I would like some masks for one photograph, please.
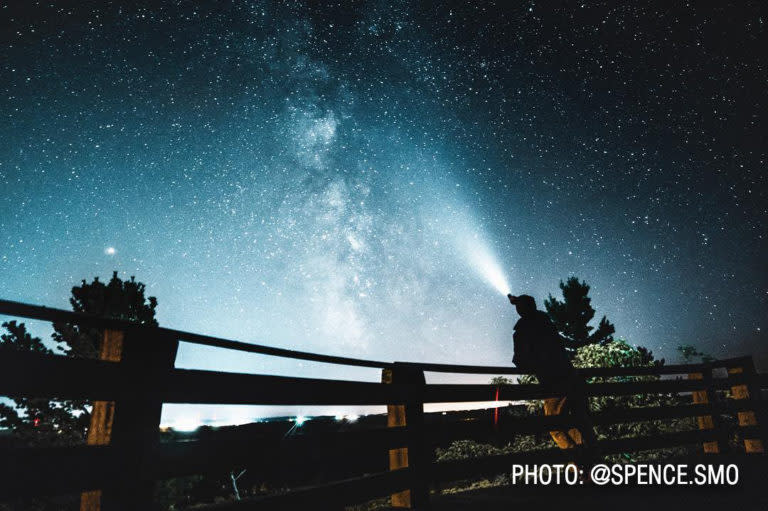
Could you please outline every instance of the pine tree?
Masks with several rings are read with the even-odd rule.
[[[16,444],[28,446],[72,445],[84,442],[90,420],[90,403],[82,400],[53,401],[43,398],[24,398],[12,397],[13,407],[0,402],[0,428],[8,428],[12,433]],[[154,297],[145,297],[145,284],[135,281],[134,277],[124,281],[114,272],[111,280],[105,285],[96,276],[90,284],[83,280],[81,285],[73,287],[70,301],[73,311],[156,326],[155,313],[157,301]],[[66,323],[55,323],[52,338],[55,348],[70,357],[98,359],[102,338],[102,330]],[[30,335],[24,323],[11,321],[1,324],[6,332],[0,335],[0,353],[11,351],[29,351],[49,355],[54,353],[40,338]],[[30,375],[30,377],[45,377],[45,375]]]
[[[603,316],[596,329],[588,324],[595,317],[595,311],[591,304],[591,299],[588,295],[590,286],[573,275],[564,284],[561,280],[559,285],[563,296],[562,302],[550,294],[545,303],[545,307],[551,320],[566,342],[566,349],[572,354],[579,348],[591,344],[599,344],[603,345],[613,341],[614,325]]]

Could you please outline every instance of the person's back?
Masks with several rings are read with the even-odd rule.
[[[562,340],[547,314],[535,309],[524,311],[514,328],[515,332],[513,338],[515,355],[513,361],[517,367],[535,373],[541,383],[548,383],[570,379],[573,373],[573,367],[566,353]]]

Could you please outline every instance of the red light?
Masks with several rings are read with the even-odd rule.
[[[34,427],[38,427],[40,423],[40,418],[34,418],[33,421],[33,425]]]

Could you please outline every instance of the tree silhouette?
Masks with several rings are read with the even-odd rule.
[[[34,398],[12,397],[13,406],[0,402],[0,427],[9,429],[13,436],[13,443],[28,446],[44,446],[69,445],[82,442],[89,418],[83,403],[76,401],[52,401],[45,398]],[[11,351],[22,351],[53,355],[53,351],[46,347],[40,339],[29,334],[24,323],[19,324],[15,320],[1,324],[6,332],[0,335],[0,356]],[[30,374],[29,378],[44,378],[46,375]]]
[[[693,345],[678,345],[677,350],[683,359],[684,363],[689,364],[695,363],[697,358],[700,359],[700,363],[707,363],[711,362],[715,360],[712,356],[703,352],[698,351]]]
[[[559,286],[563,295],[563,302],[550,295],[545,302],[545,307],[551,320],[561,335],[565,338],[566,348],[572,356],[578,348],[591,344],[605,344],[613,341],[614,325],[603,316],[596,329],[588,324],[595,317],[595,311],[591,304],[591,299],[588,295],[590,286],[573,275],[564,284],[561,280]]]
[[[79,400],[53,401],[43,398],[26,398],[12,397],[13,407],[0,402],[0,426],[11,430],[15,444],[30,446],[72,445],[84,442],[90,420],[90,402]],[[90,284],[83,280],[81,285],[73,287],[70,301],[73,311],[157,326],[154,313],[158,302],[154,297],[145,297],[145,284],[135,281],[134,276],[124,282],[114,271],[112,278],[106,285],[96,277]],[[67,323],[54,323],[52,338],[55,348],[70,357],[87,358],[98,358],[103,335],[101,330]],[[12,321],[1,324],[5,331],[0,337],[0,354],[10,351],[29,351],[44,354],[54,354],[53,350],[47,347],[40,338],[34,337],[28,332],[24,323]],[[45,375],[29,375],[33,378]]]

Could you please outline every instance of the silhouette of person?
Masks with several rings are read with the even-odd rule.
[[[565,350],[563,340],[546,313],[537,309],[534,298],[528,295],[514,296],[510,294],[508,298],[515,307],[520,317],[515,325],[513,338],[514,350],[513,363],[520,369],[535,374],[540,383],[554,386],[558,388],[568,389],[572,405],[585,398],[580,392],[581,384],[576,382],[577,374]],[[570,412],[578,416],[579,423],[587,424],[585,414],[580,411],[586,409],[583,402],[581,406],[566,406],[568,396],[548,398],[544,400],[544,412],[547,416]],[[573,448],[584,443],[580,429],[572,428],[568,431],[550,431],[550,435],[559,447],[563,449]],[[587,425],[588,433],[592,430]]]

